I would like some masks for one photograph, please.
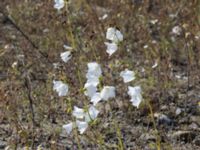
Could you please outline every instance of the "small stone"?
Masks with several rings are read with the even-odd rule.
[[[193,141],[198,133],[197,133],[193,131],[176,131],[172,136],[172,138],[176,139],[174,140],[179,140],[184,142],[187,143]]]
[[[182,111],[181,108],[178,107],[176,110],[175,114],[177,115],[177,116],[181,114]]]
[[[47,29],[46,27],[43,31],[43,33],[48,33],[49,31],[48,27]]]
[[[16,36],[14,35],[12,35],[11,38],[12,40],[16,40]]]
[[[195,145],[200,146],[200,136],[196,138],[195,137],[194,143]]]
[[[198,125],[197,124],[193,122],[193,124],[192,122],[189,126],[190,129],[198,129]]]
[[[168,109],[168,106],[167,105],[163,105],[162,107],[161,105],[161,110],[163,111]]]
[[[0,140],[0,149],[4,149],[5,148],[7,143],[4,141]]]
[[[157,118],[159,126],[160,125],[162,124],[167,125],[172,125],[173,122],[172,121],[167,115],[163,114],[156,113],[155,112],[154,117]]]
[[[170,125],[172,124],[172,120],[167,116],[163,114],[159,117],[158,122],[159,124],[163,124]]]
[[[174,28],[173,26],[172,33],[176,35],[180,35],[182,31],[182,30],[180,26],[175,26]]]
[[[190,119],[191,122],[195,122],[196,123],[200,126],[200,116],[191,116]]]
[[[141,140],[148,141],[156,141],[156,137],[148,133],[145,133],[141,135],[140,138]]]

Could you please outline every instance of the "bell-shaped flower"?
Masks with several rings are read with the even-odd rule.
[[[78,132],[79,130],[80,134],[83,134],[86,130],[88,127],[88,123],[84,121],[82,121],[76,120],[76,125],[78,129]]]
[[[88,71],[86,75],[87,79],[91,79],[90,78],[95,76],[95,77],[99,78],[100,77],[102,73],[101,68],[99,64],[95,62],[92,62],[87,64],[88,68]]]
[[[62,96],[66,96],[68,92],[68,85],[63,83],[62,81],[53,81],[53,90],[54,90],[59,94],[57,95],[61,97]]]
[[[87,64],[88,68],[88,70],[86,74],[87,81],[85,86],[90,84],[94,86],[97,86],[99,83],[99,77],[101,76],[102,72],[99,64],[95,62],[92,62]]]
[[[84,110],[75,106],[74,105],[74,109],[72,113],[73,116],[77,118],[75,119],[83,119],[85,117],[85,113]]]
[[[88,78],[86,83],[85,86],[86,88],[88,85],[92,85],[96,87],[99,83],[99,77],[94,76],[90,75],[89,78]]]
[[[71,52],[69,51],[68,51],[61,53],[60,56],[62,60],[66,63],[71,59]]]
[[[141,88],[142,87],[138,86],[133,87],[129,86],[128,89],[128,94],[131,98],[131,100],[130,100],[132,103],[132,105],[138,108],[141,102],[142,102]]]
[[[139,108],[140,103],[142,102],[142,97],[140,93],[139,95],[131,97],[131,100],[130,100],[132,103],[132,105],[138,108]]]
[[[58,10],[62,9],[65,5],[65,4],[64,0],[54,0],[55,4],[54,3],[54,8]]]
[[[97,92],[92,96],[90,101],[92,102],[94,106],[100,101],[101,101],[101,96],[99,92]]]
[[[141,94],[141,87],[139,86],[134,86],[136,87],[129,86],[128,89],[128,95],[131,97],[136,95]]]
[[[117,51],[118,47],[116,43],[111,43],[105,42],[105,44],[107,47],[106,51],[109,55],[110,56]]]
[[[70,134],[73,128],[73,123],[72,122],[67,124],[62,126],[64,127],[63,128],[66,130],[67,134]]]
[[[135,79],[135,73],[134,72],[127,69],[126,69],[120,73],[120,75],[123,79],[124,83],[127,83]]]
[[[87,113],[86,111],[85,120],[86,122],[90,122],[91,120],[95,120],[97,117],[99,113],[99,109],[98,111],[94,106],[90,106],[90,108],[89,108]]]
[[[115,96],[115,87],[113,86],[104,86],[101,92],[100,93],[101,99],[102,99],[106,101],[111,98],[114,98]]]
[[[86,83],[85,86],[86,91],[84,93],[85,95],[90,97],[91,99],[92,97],[96,92],[97,91],[97,87],[95,85]]]
[[[118,30],[112,27],[111,27],[107,29],[106,35],[106,39],[110,40],[115,43],[117,43],[123,41],[123,37],[122,33]]]

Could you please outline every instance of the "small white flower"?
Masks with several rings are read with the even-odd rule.
[[[85,117],[85,113],[84,110],[75,106],[74,105],[74,109],[72,113],[73,116],[77,118],[75,119],[83,119]]]
[[[110,40],[115,43],[117,43],[123,41],[123,37],[122,33],[118,30],[112,27],[111,27],[107,29],[106,35],[106,39]]]
[[[138,108],[142,100],[141,89],[141,87],[139,86],[134,86],[136,87],[129,86],[128,89],[128,94],[131,98],[131,100],[130,100],[132,103],[132,105]]]
[[[173,26],[172,33],[174,33],[176,35],[180,35],[182,31],[182,30],[179,26],[175,26],[174,28]]]
[[[99,77],[97,77],[93,75],[90,74],[87,78],[88,78],[86,84],[84,85],[92,85],[96,87],[99,83]]]
[[[76,126],[77,126],[80,133],[81,134],[83,134],[86,130],[88,127],[88,123],[84,121],[82,121],[76,120]]]
[[[110,56],[117,51],[118,47],[116,43],[111,43],[105,42],[105,44],[107,47],[106,51],[109,55]]]
[[[95,86],[97,86],[99,83],[99,77],[101,76],[102,72],[99,64],[95,62],[92,62],[87,64],[88,68],[88,70],[86,76],[87,80],[86,84],[91,84]]]
[[[136,94],[141,93],[141,87],[139,86],[134,86],[136,87],[129,86],[128,89],[128,95],[132,97],[133,96],[138,95]]]
[[[68,92],[68,85],[63,83],[62,81],[53,81],[53,90],[55,90],[58,94],[60,96],[66,96]]]
[[[63,128],[66,130],[67,134],[70,134],[73,128],[73,123],[72,122],[67,124],[62,126],[64,127]]]
[[[72,50],[73,48],[67,45],[63,45],[63,47],[67,50]]]
[[[61,53],[60,56],[62,60],[66,63],[71,59],[71,52],[69,51],[68,51]]]
[[[97,91],[97,87],[95,85],[86,83],[85,86],[86,91],[84,93],[85,95],[90,97],[91,99],[92,97],[96,92]]]
[[[111,86],[104,86],[104,87],[101,92],[100,95],[102,99],[107,101],[108,99],[116,97],[115,96],[115,87]]]
[[[90,106],[88,113],[90,114],[91,119],[94,119],[92,120],[96,119],[99,113],[99,109],[98,111],[94,106]]]
[[[134,72],[127,69],[126,69],[120,73],[120,75],[123,79],[124,82],[127,83],[135,79],[135,73]]]
[[[97,117],[99,113],[99,109],[98,111],[94,106],[90,106],[90,108],[89,108],[87,113],[86,111],[85,120],[86,122],[90,122],[91,120],[95,120]]]
[[[91,62],[87,64],[88,68],[88,70],[86,74],[87,82],[86,81],[84,88],[85,86],[86,91],[84,93],[85,95],[90,97],[92,103],[95,105],[101,100],[100,95],[97,91],[97,86],[99,83],[99,79],[102,74],[102,72],[99,64],[95,62]]]
[[[130,101],[132,102],[132,105],[138,108],[139,108],[140,103],[142,102],[142,98],[141,94],[136,95],[138,96],[133,96]]]
[[[92,96],[91,101],[92,102],[94,106],[100,101],[101,101],[101,96],[99,92],[97,92]]]
[[[88,68],[88,73],[87,71],[86,77],[89,78],[92,76],[100,77],[102,73],[101,68],[99,64],[95,62],[92,62],[87,64]]]
[[[65,4],[64,0],[54,0],[55,3],[54,6],[55,9],[59,10],[63,8]]]

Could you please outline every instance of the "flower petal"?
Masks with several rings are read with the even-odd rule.
[[[86,122],[90,122],[91,120],[95,120],[97,117],[99,113],[99,112],[94,106],[90,106],[90,109],[89,107],[87,114],[86,112],[85,120]]]
[[[64,0],[54,0],[55,4],[54,3],[54,8],[58,10],[62,9],[64,6],[65,5]]]
[[[92,84],[88,83],[90,84],[86,83],[85,86],[86,91],[84,93],[85,95],[90,97],[90,98],[96,93],[97,89],[97,87],[93,84]]]
[[[123,41],[123,37],[122,33],[118,30],[112,27],[111,27],[107,29],[106,35],[106,39],[110,40],[115,43],[117,43],[121,41]]]
[[[66,63],[71,59],[71,52],[69,51],[68,51],[61,53],[60,56],[62,60]]]
[[[138,108],[139,108],[139,106],[142,101],[142,96],[141,95],[137,95],[137,96],[132,97],[130,101],[132,102],[132,105]]]
[[[102,99],[107,101],[108,99],[116,97],[115,96],[115,87],[111,86],[104,86],[104,87],[101,92],[100,95]]]
[[[73,128],[73,123],[72,122],[67,124],[62,126],[64,127],[63,128],[66,130],[67,134],[70,134]]]
[[[85,114],[84,110],[76,106],[74,106],[74,109],[72,113],[73,116],[77,118],[75,119],[83,119],[85,115]]]
[[[87,80],[86,84],[84,85],[90,85],[97,86],[99,83],[99,78],[95,76],[90,75]]]
[[[86,131],[86,130],[88,126],[88,123],[84,121],[82,121],[76,120],[76,124],[81,135],[82,134]]]
[[[129,86],[128,89],[128,94],[131,98],[131,100],[130,100],[132,103],[132,105],[138,108],[141,102],[142,102],[141,88],[142,87],[138,86],[133,87]]]
[[[127,69],[126,69],[120,73],[120,75],[123,79],[124,82],[127,83],[135,79],[135,73],[134,72]]]
[[[111,43],[105,42],[105,44],[107,47],[106,51],[109,55],[110,56],[117,51],[118,47],[116,43]]]
[[[58,94],[60,96],[66,96],[68,92],[68,85],[63,83],[62,81],[53,81],[53,90],[55,90]]]
[[[128,89],[128,95],[131,97],[137,95],[141,93],[141,87],[139,86],[134,86],[136,87],[129,86]]]
[[[92,96],[91,101],[92,102],[94,106],[100,101],[101,101],[101,97],[99,92],[97,92]]]
[[[88,63],[87,67],[88,65],[88,71],[86,75],[87,78],[90,78],[92,76],[100,77],[102,73],[101,69],[99,64],[95,62],[90,62],[92,63]]]
[[[101,76],[102,72],[99,64],[95,62],[91,62],[87,64],[88,68],[88,70],[86,76],[87,80],[86,85],[92,84],[90,85],[97,86],[99,83],[99,77]]]

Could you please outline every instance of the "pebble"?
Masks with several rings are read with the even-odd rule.
[[[173,122],[167,115],[163,114],[156,113],[155,112],[154,117],[157,118],[158,122],[159,125],[164,124],[165,125],[169,125],[167,126],[172,125]]]
[[[198,133],[197,133],[193,131],[177,131],[173,133],[172,138],[179,141],[179,140],[185,142],[183,143],[187,143],[190,142],[194,140]]]
[[[181,114],[182,111],[181,108],[178,107],[176,110],[175,114],[177,115],[177,116]]]
[[[0,140],[0,149],[4,149],[5,148],[7,143],[4,141]]]

